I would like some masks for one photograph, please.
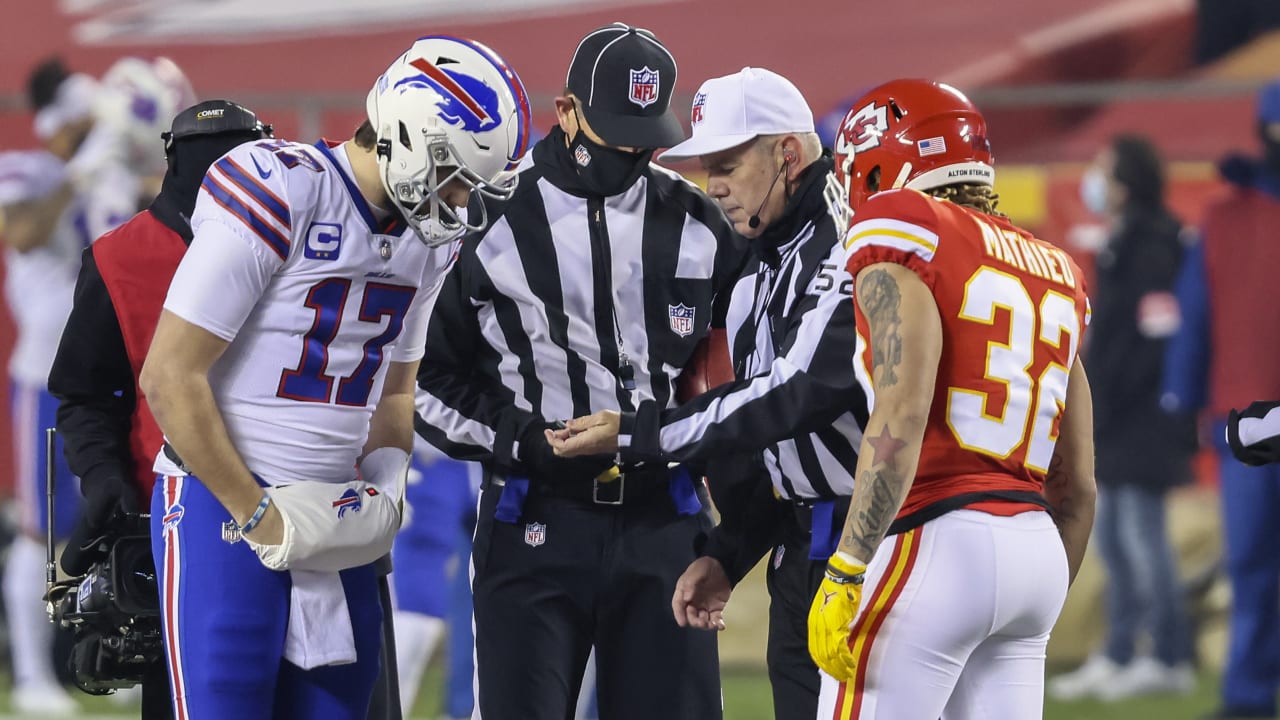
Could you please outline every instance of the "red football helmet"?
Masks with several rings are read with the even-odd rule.
[[[846,202],[849,209],[854,210],[876,191],[903,187],[925,190],[956,183],[994,184],[993,161],[984,117],[963,93],[946,84],[916,79],[901,79],[889,82],[870,91],[856,101],[846,115],[835,139],[835,170],[828,189],[828,200]],[[868,187],[873,176],[879,178],[875,187]]]

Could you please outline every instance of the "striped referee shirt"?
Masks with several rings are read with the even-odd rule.
[[[425,439],[455,458],[488,462],[508,469],[519,460],[518,438],[533,424],[582,416],[601,410],[629,410],[648,402],[661,408],[674,407],[674,381],[717,316],[722,324],[729,291],[747,257],[747,247],[732,231],[716,204],[678,175],[650,164],[624,193],[606,198],[591,194],[581,184],[558,128],[536,145],[520,174],[518,189],[508,201],[490,206],[488,228],[464,240],[457,260],[446,277],[429,320],[426,353],[420,365],[417,430]]]
[[[785,213],[753,243],[759,261],[755,271],[746,273],[734,287],[728,314],[730,346],[737,381],[719,387],[672,411],[646,404],[633,413],[624,413],[619,443],[624,458],[665,458],[683,461],[741,452],[743,448],[764,448],[763,463],[779,496],[799,500],[826,499],[851,495],[858,450],[868,413],[866,398],[854,374],[856,334],[852,297],[853,280],[846,271],[839,234],[822,198],[825,178],[833,163],[826,156],[807,168]]]

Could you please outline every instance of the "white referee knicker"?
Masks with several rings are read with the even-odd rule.
[[[278,545],[264,545],[245,538],[265,567],[276,571],[299,570],[335,572],[368,564],[389,553],[402,521],[403,499],[409,463],[409,454],[399,448],[385,447],[369,453],[360,463],[361,480],[337,484],[307,481],[265,489],[281,515],[284,526],[283,541]]]

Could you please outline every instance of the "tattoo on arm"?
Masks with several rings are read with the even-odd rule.
[[[908,485],[897,471],[890,467],[885,467],[878,470],[863,471],[859,477],[851,507],[848,525],[852,531],[844,533],[840,549],[869,562],[885,536],[907,493]]]
[[[872,468],[862,471],[855,486],[845,532],[841,538],[840,549],[868,562],[882,541],[908,493],[910,482],[896,466],[894,459],[898,451],[908,444],[904,441],[894,437],[886,424],[877,437],[867,436],[866,441],[873,449]]]
[[[896,369],[902,360],[901,317],[900,313],[901,293],[896,280],[885,270],[878,269],[868,272],[859,278],[857,292],[861,306],[870,326],[873,367],[873,372],[880,372],[877,385],[887,387],[897,383]]]
[[[1062,456],[1054,454],[1051,459],[1049,468],[1046,472],[1044,494],[1051,507],[1053,517],[1057,525],[1061,528],[1064,522],[1075,515],[1075,503],[1070,490],[1069,478],[1064,466],[1065,462]]]

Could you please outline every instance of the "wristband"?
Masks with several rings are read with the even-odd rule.
[[[270,495],[264,492],[260,501],[255,511],[247,522],[243,525],[239,527],[239,533],[243,536],[254,530],[262,519],[271,501]]]
[[[850,584],[859,585],[863,584],[865,577],[865,565],[846,553],[838,552],[830,558],[825,571],[825,575],[827,579],[837,584]]]

